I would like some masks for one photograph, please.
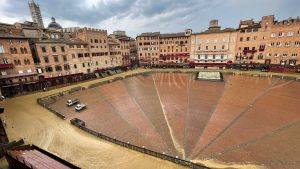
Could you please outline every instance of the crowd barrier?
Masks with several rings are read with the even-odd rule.
[[[190,161],[183,160],[176,156],[176,157],[171,156],[166,154],[153,151],[148,149],[144,147],[140,147],[132,144],[131,143],[122,141],[117,139],[118,138],[113,138],[105,135],[102,133],[97,132],[90,129],[83,125],[81,124],[85,124],[84,121],[81,120],[76,118],[77,119],[74,119],[70,120],[71,124],[76,126],[84,131],[102,139],[118,145],[129,149],[133,150],[149,155],[165,160],[170,161],[174,163],[178,164],[192,168],[197,169],[208,169],[208,167],[203,166],[199,164],[194,163]]]

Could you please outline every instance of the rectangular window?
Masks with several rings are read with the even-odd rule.
[[[243,37],[240,37],[240,41],[243,41]]]
[[[58,57],[59,56],[55,55],[53,57],[55,62],[59,62]]]
[[[72,59],[75,59],[76,57],[76,55],[74,54],[72,54]]]
[[[235,38],[231,37],[233,38],[230,38],[230,42],[233,43],[235,42]]]
[[[53,70],[51,66],[50,67],[46,67],[45,70],[47,72],[53,72]]]
[[[289,31],[287,35],[288,37],[292,37],[294,33],[295,32]]]
[[[52,47],[52,52],[56,52],[56,47]]]
[[[222,37],[222,42],[225,43],[227,42],[227,38],[225,36],[223,39]]]
[[[2,45],[0,45],[0,53],[5,53],[4,46]]]
[[[62,67],[60,65],[56,65],[55,68],[56,71],[61,71],[62,69]]]
[[[210,49],[208,48],[210,47],[206,46],[206,50]]]
[[[250,41],[250,37],[246,37],[248,38],[245,40]]]
[[[276,33],[271,33],[271,37],[274,38],[272,37],[276,37]]]
[[[63,47],[61,47],[61,51],[64,52],[65,52],[65,48]]]
[[[70,66],[67,64],[64,65],[64,70],[70,70]]]
[[[211,41],[208,39],[207,38],[206,43],[209,43]]]
[[[44,59],[45,63],[49,63],[49,59],[48,56],[44,56]]]
[[[67,56],[65,55],[63,55],[63,61],[66,62],[67,60]]]
[[[218,43],[218,39],[216,37],[214,40],[214,43]]]
[[[43,53],[46,53],[46,47],[41,47]]]

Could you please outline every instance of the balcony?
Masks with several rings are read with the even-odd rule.
[[[243,52],[244,54],[251,53],[253,54],[257,52],[257,50],[243,50]]]
[[[13,64],[0,64],[0,69],[11,69],[15,66]]]

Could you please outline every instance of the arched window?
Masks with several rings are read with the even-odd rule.
[[[24,54],[24,50],[21,46],[20,50],[22,54]]]
[[[20,64],[21,66],[21,61],[20,60],[17,61],[19,66]]]
[[[31,60],[27,59],[27,64],[30,65],[30,61]]]
[[[14,48],[14,54],[17,54],[18,53],[16,48]]]
[[[27,65],[27,59],[24,59],[24,64]]]
[[[11,54],[14,54],[14,50],[15,49],[11,48],[10,49]]]
[[[14,60],[14,64],[17,65],[18,65],[18,64],[17,60]]]
[[[24,46],[24,53],[27,54],[27,50]]]

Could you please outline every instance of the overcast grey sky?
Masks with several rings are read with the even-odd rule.
[[[250,19],[259,20],[264,15],[270,15],[274,14],[277,20],[288,19],[286,18],[300,16],[300,0],[35,0],[40,6],[45,26],[49,24],[51,16],[54,16],[58,22],[64,27],[85,27],[83,26],[105,29],[110,33],[115,30],[125,30],[129,35],[134,37],[143,32],[150,32],[159,31],[165,33],[178,32],[182,31],[186,28],[192,28],[194,32],[198,32],[207,29],[209,20],[214,19],[219,19],[219,24],[223,27],[237,27],[240,20]],[[22,22],[26,20],[32,21],[28,6],[28,0],[0,0],[0,22],[9,23]]]

